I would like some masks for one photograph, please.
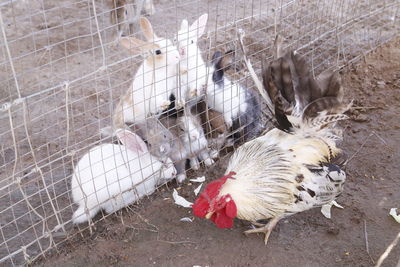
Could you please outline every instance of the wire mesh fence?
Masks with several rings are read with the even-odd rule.
[[[194,88],[201,90],[200,80],[215,84],[212,57],[216,51],[233,51],[230,55],[228,77],[229,90],[222,94],[223,110],[230,110],[226,117],[218,112],[230,129],[234,122],[229,122],[231,113],[240,109],[245,96],[237,95],[243,87],[255,92],[252,81],[241,63],[242,56],[237,44],[237,32],[242,29],[245,33],[244,42],[247,53],[258,75],[261,71],[261,62],[272,58],[272,44],[277,33],[286,39],[285,46],[296,49],[307,58],[316,74],[327,68],[342,68],[382,44],[396,37],[400,31],[399,14],[400,1],[343,0],[327,1],[276,0],[192,1],[155,1],[71,0],[55,1],[33,0],[11,0],[0,3],[1,50],[0,57],[0,215],[0,263],[15,265],[28,263],[64,242],[73,235],[91,228],[92,223],[73,226],[71,216],[77,208],[72,199],[71,176],[80,158],[99,144],[108,144],[112,142],[110,135],[104,134],[104,129],[115,130],[115,115],[120,98],[125,95],[134,80],[151,93],[151,86],[158,83],[167,91],[157,95],[145,95],[144,100],[162,98],[154,105],[163,109],[171,104],[188,106],[182,87],[194,82]],[[184,62],[178,34],[183,19],[187,19],[190,25],[206,12],[208,17],[204,34],[198,40],[198,47],[206,66],[202,72],[196,52]],[[118,42],[123,34],[142,40],[146,40],[139,25],[140,12],[148,17],[155,33],[165,39],[149,41],[150,46],[136,54],[131,52],[139,47],[138,43],[123,44]],[[159,159],[155,157],[135,170],[148,179],[142,185],[154,179]],[[144,139],[151,131],[152,123],[145,119],[140,124],[133,118],[130,122],[125,118],[124,122],[134,124],[133,128]],[[165,54],[168,62],[173,61],[175,47],[180,58],[170,74],[164,65],[158,65],[154,60]],[[167,113],[163,127],[155,129],[155,133],[163,133],[163,129],[180,132]],[[152,154],[160,154],[164,148],[147,142]],[[111,155],[129,153],[122,150],[118,143],[111,147]],[[148,193],[165,180],[154,182],[144,191]],[[181,32],[181,40],[190,40],[190,30]],[[217,135],[206,140],[218,142],[219,127],[213,127]],[[189,121],[182,119],[182,127],[190,128]],[[190,167],[197,168],[198,164],[192,156]],[[216,145],[215,153],[228,143]],[[199,159],[205,162],[212,158],[203,155]],[[142,174],[147,167],[152,168],[149,175]],[[155,84],[154,75],[157,71],[161,74]],[[103,150],[95,150],[94,155],[107,153]],[[205,92],[189,93],[190,97],[200,95]],[[187,76],[194,77],[191,81],[181,81]],[[126,164],[114,162],[113,168]],[[139,66],[144,62],[151,70]],[[206,121],[216,114],[208,113]],[[104,213],[96,222],[109,215]],[[265,115],[260,115],[265,125]],[[124,198],[123,203],[133,201]],[[135,191],[136,199],[141,194]],[[216,100],[219,95],[211,94]],[[119,187],[119,193],[125,192]],[[165,161],[160,164],[165,167]]]

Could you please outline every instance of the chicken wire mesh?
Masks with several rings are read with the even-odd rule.
[[[261,60],[271,59],[273,39],[279,33],[286,39],[285,46],[296,49],[306,57],[316,74],[327,68],[341,68],[398,35],[400,26],[398,17],[400,1],[343,0],[329,1],[276,0],[192,1],[154,1],[154,6],[147,6],[149,1],[128,2],[122,19],[117,19],[117,26],[109,22],[113,15],[112,0],[81,1],[73,0],[52,1],[38,0],[11,0],[0,3],[1,51],[0,66],[1,70],[0,111],[0,260],[2,264],[18,265],[31,262],[51,249],[56,248],[74,235],[90,228],[91,224],[83,224],[73,227],[70,217],[77,207],[73,204],[71,192],[71,174],[79,158],[91,148],[102,143],[109,143],[111,139],[100,136],[101,130],[111,125],[115,108],[120,98],[129,87],[138,68],[143,59],[141,55],[131,56],[115,40],[121,33],[143,39],[137,21],[140,11],[147,14],[156,34],[172,40],[180,27],[182,19],[187,19],[191,23],[204,13],[208,13],[206,32],[198,43],[206,64],[210,64],[212,54],[217,50],[227,51],[231,49],[236,50],[235,61],[240,63],[241,57],[237,44],[237,33],[240,28],[245,32],[244,42],[247,53],[258,75],[261,71]],[[253,84],[247,72],[232,67],[229,78],[246,87],[253,88]],[[96,217],[96,223],[109,215],[103,214]]]

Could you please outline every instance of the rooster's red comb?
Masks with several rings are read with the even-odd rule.
[[[231,171],[226,175],[210,183],[206,186],[204,191],[202,192],[200,196],[195,202],[192,206],[193,211],[195,216],[201,217],[205,217],[209,209],[211,200],[217,197],[220,191],[221,186],[226,182],[226,180],[230,178],[233,179],[233,177],[231,177],[237,173]]]

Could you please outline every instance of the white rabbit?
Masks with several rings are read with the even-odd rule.
[[[147,42],[131,37],[123,37],[120,42],[123,46],[134,54],[138,54],[141,51],[149,54],[137,71],[132,84],[130,88],[121,99],[115,110],[113,119],[114,129],[123,128],[128,123],[143,122],[150,114],[158,114],[162,111],[168,108],[171,102],[169,99],[170,95],[176,90],[177,71],[180,58],[179,52],[170,40],[157,37],[154,33],[150,22],[145,18],[140,18],[140,25]]]
[[[76,224],[85,222],[94,217],[100,209],[104,209],[108,214],[116,211],[155,191],[157,185],[172,179],[176,176],[176,171],[171,160],[167,159],[164,163],[150,155],[144,142],[139,136],[127,130],[120,129],[115,133],[123,145],[109,144],[105,144],[94,147],[80,159],[74,170],[71,183],[72,197],[73,201],[79,206],[72,216],[72,221]]]
[[[198,98],[200,98],[204,93],[207,83],[207,69],[202,57],[200,50],[197,43],[198,39],[204,34],[207,22],[208,16],[207,14],[203,14],[189,27],[187,19],[182,21],[180,30],[178,32],[175,40],[177,41],[180,54],[182,58],[180,63],[181,73],[187,71],[187,73],[181,75],[181,92],[176,96],[177,100],[176,103],[178,108],[182,107],[186,101],[190,100],[190,103],[196,103]]]

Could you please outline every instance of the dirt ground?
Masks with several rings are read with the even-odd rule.
[[[149,198],[117,215],[111,216],[96,224],[92,236],[88,231],[69,240],[55,252],[36,264],[46,266],[192,266],[196,265],[205,266],[372,266],[400,230],[400,226],[388,214],[391,207],[400,208],[400,196],[399,185],[400,173],[398,168],[400,147],[400,122],[398,118],[400,111],[400,38],[369,54],[355,66],[351,66],[342,71],[344,85],[347,99],[354,99],[355,107],[352,113],[352,119],[345,123],[345,138],[341,146],[350,157],[358,150],[346,169],[348,176],[344,192],[337,201],[344,206],[344,210],[332,208],[332,219],[327,219],[316,209],[292,216],[280,222],[271,235],[268,245],[264,247],[262,236],[253,235],[246,237],[242,232],[248,228],[249,224],[236,220],[234,229],[224,230],[218,229],[211,222],[196,218],[191,222],[180,222],[181,217],[193,217],[190,210],[173,205],[171,188],[177,186],[172,182],[169,189],[165,187]],[[206,173],[207,180],[211,180],[223,174],[228,156],[218,162],[218,167]],[[399,264],[400,246],[398,245],[387,258],[383,266],[395,266]],[[194,199],[192,191],[196,185],[184,184],[179,193],[190,200]],[[369,255],[366,248],[366,235],[368,240]]]
[[[334,209],[332,220],[326,219],[317,209],[293,216],[279,223],[270,238],[269,245],[264,247],[261,236],[245,236],[241,233],[250,226],[246,223],[236,220],[234,229],[222,231],[209,222],[195,218],[192,223],[178,221],[183,217],[193,218],[189,209],[178,207],[172,202],[172,188],[179,187],[174,182],[162,187],[159,192],[119,213],[106,217],[98,215],[91,235],[90,230],[78,231],[88,226],[73,227],[69,220],[75,207],[70,195],[70,177],[74,162],[91,147],[103,141],[98,133],[101,128],[110,125],[112,111],[120,96],[129,85],[138,59],[131,59],[123,49],[111,46],[115,32],[109,21],[109,8],[106,0],[95,1],[99,25],[105,48],[106,71],[98,71],[102,65],[103,56],[97,33],[92,1],[72,0],[32,0],[28,1],[12,1],[0,5],[9,46],[22,95],[27,97],[25,118],[23,105],[14,105],[10,110],[17,146],[13,144],[9,115],[6,111],[0,114],[0,259],[20,250],[12,260],[4,263],[19,265],[42,253],[49,245],[48,230],[58,246],[33,264],[40,265],[90,266],[129,265],[194,266],[371,266],[391,241],[400,228],[388,214],[390,208],[400,206],[398,159],[400,135],[399,130],[400,38],[368,55],[355,66],[350,66],[342,71],[347,99],[354,99],[356,108],[352,115],[353,119],[343,124],[346,128],[343,149],[351,156],[365,143],[347,167],[348,179],[344,192],[338,201],[345,209]],[[252,0],[239,0],[179,1],[155,0],[157,13],[150,17],[156,32],[169,37],[175,34],[183,17],[193,21],[201,14],[209,13],[208,30],[213,32],[199,41],[202,51],[221,49],[235,49],[236,28],[245,29],[245,46],[255,69],[260,71],[260,62],[272,42],[275,30],[282,32],[287,39],[286,44],[296,49],[316,39],[316,42],[300,50],[319,72],[325,67],[345,64],[350,59],[398,33],[399,26],[392,22],[393,10],[371,13],[371,17],[364,17],[365,9],[374,10],[382,5],[377,1],[344,1],[342,6],[334,1],[292,1]],[[2,49],[0,55],[0,106],[18,97],[6,52]],[[208,182],[223,174],[229,156],[229,152],[211,169],[196,173],[191,171],[190,178],[205,175]],[[360,17],[358,21],[340,29],[340,42],[330,35],[317,39],[336,27],[337,23],[346,21],[354,17]],[[185,183],[178,191],[189,200],[194,200],[193,189],[198,185]],[[399,245],[385,262],[385,266],[395,266],[399,260],[400,249]],[[364,228],[366,224],[370,255],[367,255]],[[284,6],[277,19],[274,9],[277,4]],[[56,229],[59,220],[65,224],[65,232]],[[22,177],[21,187],[14,183],[14,177]],[[251,88],[250,78],[239,82]],[[43,173],[34,171],[35,161]],[[24,198],[31,204],[29,208]]]

